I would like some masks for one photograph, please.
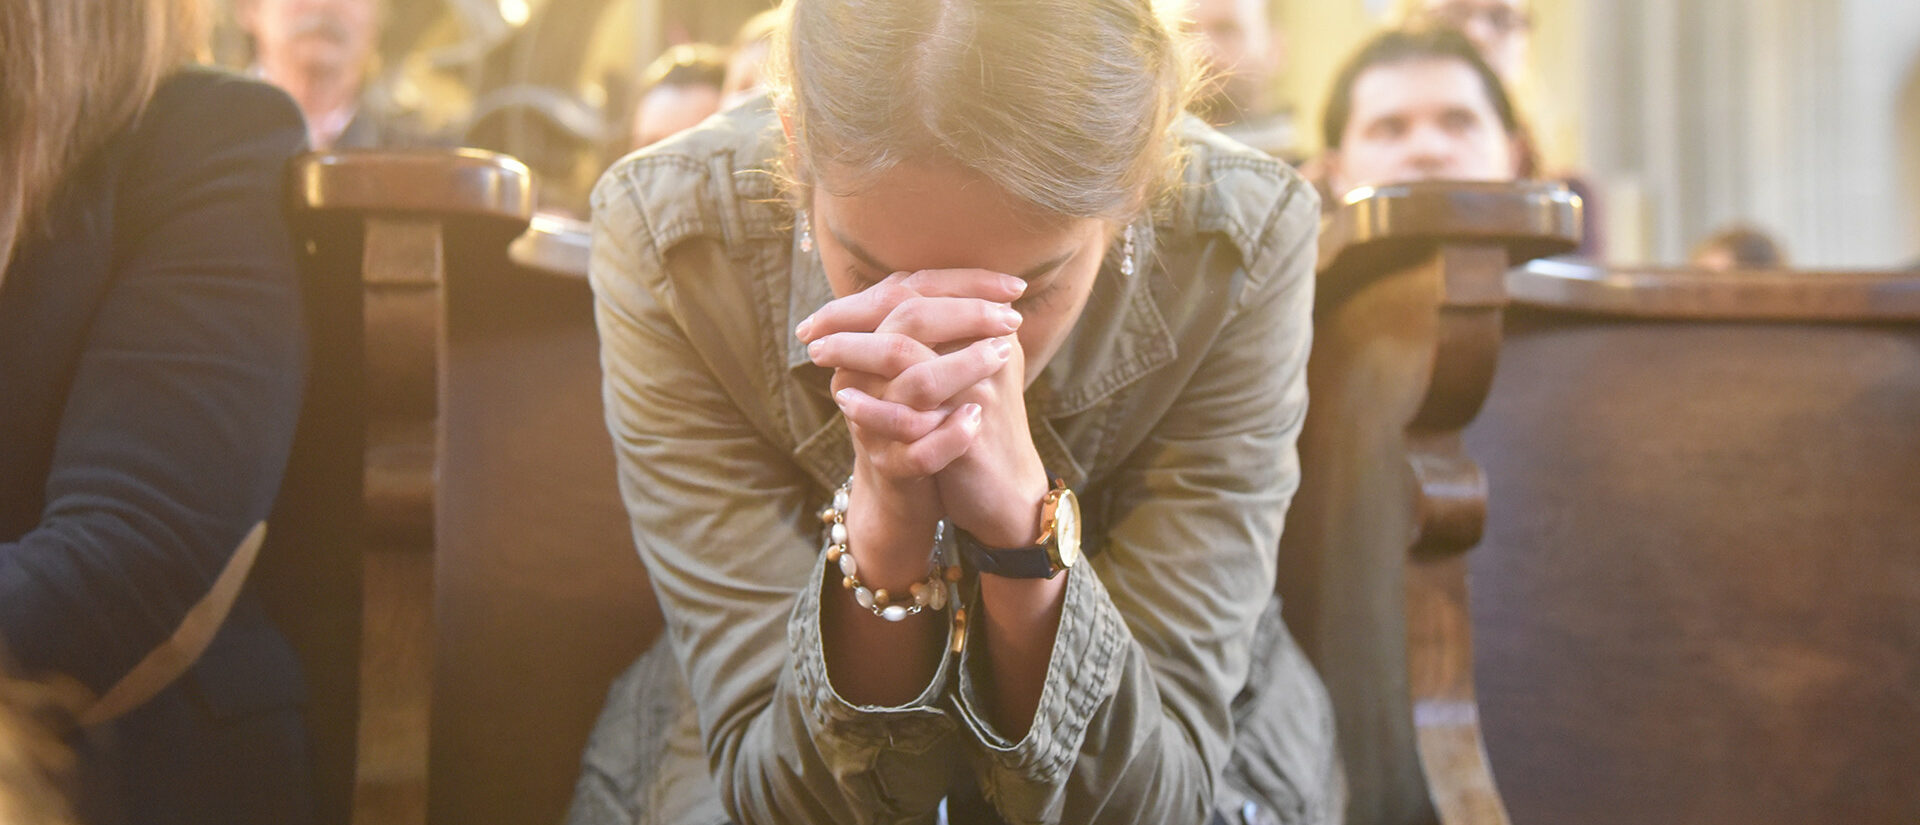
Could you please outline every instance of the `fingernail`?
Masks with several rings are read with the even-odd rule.
[[[844,406],[852,404],[855,400],[855,390],[851,388],[845,388],[835,393],[834,396],[836,400],[840,405]]]
[[[978,403],[971,403],[964,406],[961,411],[963,419],[962,425],[970,429],[977,428],[981,422],[983,415],[983,409]]]
[[[997,360],[1006,360],[1010,357],[1012,349],[1012,344],[1003,338],[995,338],[989,340],[988,344],[990,352]]]
[[[803,320],[795,329],[795,336],[801,339],[806,339],[813,324],[813,320],[811,316]]]
[[[1024,279],[1011,275],[1002,275],[1003,282],[1006,288],[1016,295],[1022,294],[1026,289],[1028,284]]]
[[[824,348],[824,339],[820,339],[812,342],[807,345],[807,350],[809,359],[817,362],[821,352]]]
[[[1022,321],[1022,317],[1020,313],[1010,307],[1003,307],[997,311],[997,318],[1010,330],[1018,328]]]

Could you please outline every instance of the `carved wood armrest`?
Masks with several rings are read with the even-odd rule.
[[[1463,552],[1478,542],[1486,513],[1487,484],[1478,466],[1460,450],[1460,431],[1476,416],[1490,389],[1500,343],[1506,272],[1515,262],[1576,248],[1580,222],[1578,196],[1554,184],[1431,183],[1362,190],[1326,218],[1321,235],[1315,347],[1308,373],[1313,402],[1301,437],[1302,487],[1288,520],[1282,565],[1304,565],[1308,586],[1282,584],[1292,626],[1326,679],[1335,701],[1353,795],[1349,815],[1355,823],[1485,823],[1503,825],[1507,819],[1484,754],[1474,693]]]
[[[351,821],[359,825],[426,822],[428,746],[434,639],[434,546],[445,356],[449,251],[503,256],[506,242],[525,228],[531,212],[531,177],[524,166],[510,157],[471,150],[313,154],[295,160],[290,171],[291,208],[308,244],[308,255],[332,268],[321,277],[354,280],[359,296],[361,328],[356,352],[338,353],[316,346],[315,371],[342,369],[358,374],[359,397],[326,415],[357,416],[364,427],[361,514],[364,527],[357,733]]]

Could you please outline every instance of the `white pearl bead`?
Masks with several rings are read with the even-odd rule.
[[[840,558],[839,565],[841,572],[846,576],[857,576],[857,565],[853,555],[850,553],[843,553]]]
[[[832,544],[845,545],[848,540],[848,533],[847,529],[843,523],[835,523],[830,528],[830,539]]]
[[[849,498],[847,490],[843,488],[837,490],[834,494],[832,508],[844,515],[847,511],[849,503]]]
[[[866,587],[860,587],[855,589],[854,593],[856,600],[863,608],[872,609],[875,603],[873,592]]]
[[[881,611],[881,618],[891,622],[898,622],[903,620],[909,614],[907,608],[899,605],[892,605],[885,608]]]

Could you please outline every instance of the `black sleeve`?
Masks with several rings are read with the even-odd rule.
[[[103,692],[174,631],[184,615],[205,594],[243,536],[270,510],[287,457],[303,388],[304,338],[293,249],[284,206],[287,161],[304,147],[305,132],[299,112],[279,90],[233,77],[193,69],[164,83],[133,132],[115,196],[112,283],[94,315],[59,426],[40,524],[13,543],[0,543],[0,631],[19,666],[67,673]]]

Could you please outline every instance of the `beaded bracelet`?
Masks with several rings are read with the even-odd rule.
[[[962,571],[958,565],[943,565],[945,522],[939,523],[936,528],[931,572],[926,580],[912,584],[909,599],[896,603],[894,597],[884,589],[870,589],[859,580],[857,562],[848,549],[849,536],[845,521],[850,494],[851,477],[834,492],[832,503],[820,512],[820,516],[828,531],[827,562],[838,565],[843,576],[842,583],[844,588],[852,591],[857,602],[877,616],[888,621],[897,622],[927,610],[943,611],[952,599],[951,587],[960,580]]]

